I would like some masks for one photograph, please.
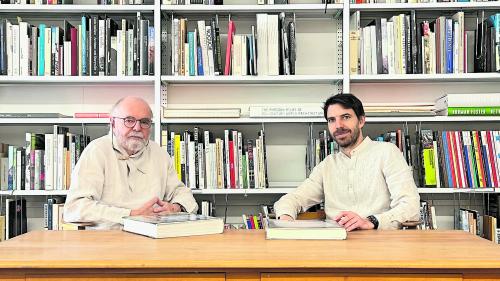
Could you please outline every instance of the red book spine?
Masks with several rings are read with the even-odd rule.
[[[70,30],[71,50],[71,76],[78,76],[78,46],[77,44],[78,40],[77,29],[75,28],[71,28]]]
[[[235,173],[235,161],[235,157],[234,153],[233,144],[234,140],[230,140],[229,143],[229,152],[230,170],[230,188],[236,188]]]
[[[452,132],[448,131],[446,133],[448,148],[449,154],[452,179],[453,187],[456,188],[458,187],[457,184],[456,168],[455,153],[453,148],[452,139]]]
[[[82,112],[80,113],[74,113],[74,117],[77,118],[110,118],[109,113],[92,113]]]
[[[486,131],[487,142],[488,146],[488,152],[489,160],[491,167],[491,175],[493,187],[498,187],[499,185],[497,171],[496,173],[497,169],[495,161],[495,152],[493,149],[493,139],[492,132],[490,131]]]
[[[233,36],[235,32],[235,28],[234,23],[233,21],[229,20],[228,27],[228,31],[226,53],[226,57],[224,75],[230,75],[231,73],[231,62],[232,50],[232,46]]]

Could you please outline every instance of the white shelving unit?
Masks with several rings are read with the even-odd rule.
[[[153,19],[155,30],[155,76],[100,77],[96,76],[87,77],[16,77],[0,76],[0,97],[17,95],[17,89],[23,89],[21,95],[34,96],[27,91],[40,91],[40,96],[27,101],[44,105],[46,103],[58,104],[57,96],[46,101],[44,96],[58,95],[53,93],[63,89],[60,100],[70,99],[72,106],[79,103],[97,107],[102,103],[112,104],[111,100],[130,94],[145,96],[153,106],[155,124],[183,127],[197,125],[209,127],[261,125],[278,132],[270,135],[270,154],[286,157],[282,162],[271,157],[273,173],[279,175],[278,181],[290,181],[272,185],[269,189],[193,190],[196,195],[240,194],[256,195],[263,200],[288,193],[306,177],[303,171],[305,144],[297,140],[297,132],[302,136],[308,132],[303,129],[312,123],[319,127],[326,124],[324,118],[206,118],[200,119],[178,118],[165,119],[161,117],[162,105],[182,105],[195,102],[204,108],[213,106],[244,107],[264,101],[276,104],[291,102],[297,104],[323,102],[326,97],[339,91],[353,93],[367,99],[386,101],[411,98],[425,98],[430,88],[433,94],[452,91],[479,91],[500,89],[500,73],[492,73],[389,75],[349,75],[349,17],[354,10],[374,14],[381,12],[406,12],[412,10],[431,12],[490,10],[500,10],[500,1],[490,2],[473,2],[370,4],[330,4],[319,4],[251,5],[244,1],[232,0],[239,5],[206,6],[200,5],[181,6],[161,5],[159,0],[153,5],[0,5],[0,16],[14,17],[20,14],[26,21],[30,14],[37,19],[54,15],[61,18],[66,15],[73,17],[82,14],[134,15],[138,11]],[[248,33],[248,21],[257,13],[277,13],[283,11],[301,21],[297,26],[299,45],[298,63],[302,66],[294,76],[238,76],[190,77],[162,75],[162,68],[169,63],[162,60],[161,47],[163,22],[174,15],[197,19],[217,14],[224,20],[230,15],[245,22],[242,29],[238,26],[237,33]],[[421,123],[425,125],[460,128],[462,124],[469,125],[476,122],[484,126],[499,124],[500,117],[397,116],[383,117],[367,116],[369,126],[409,123]],[[49,126],[53,124],[70,125],[86,124],[104,126],[108,123],[108,118],[56,118],[2,118],[0,122],[1,126]],[[472,194],[499,193],[498,189],[489,188],[481,189],[419,188],[419,194],[442,194],[467,193]],[[66,195],[68,191],[0,191],[1,196],[41,196]],[[162,127],[154,125],[154,139],[159,143]],[[314,64],[319,62],[325,64],[316,74]],[[415,87],[425,86],[421,93],[415,93]],[[322,35],[327,43],[318,44],[318,40]],[[225,37],[225,28],[221,28],[221,38]],[[385,93],[389,87],[396,93]],[[340,47],[331,47],[332,43],[338,43]],[[314,52],[319,49],[320,56]],[[412,89],[408,95],[405,90]]]
[[[2,4],[0,12],[19,13],[47,13],[51,14],[58,13],[70,14],[93,13],[121,13],[125,12],[129,13],[134,12],[152,12],[156,9],[156,5],[31,5],[9,4]]]
[[[65,196],[68,194],[68,190],[15,190],[13,191],[9,190],[7,191],[0,191],[0,195],[13,196]]]

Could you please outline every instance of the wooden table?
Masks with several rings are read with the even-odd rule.
[[[500,280],[500,246],[462,231],[356,231],[349,234],[347,241],[315,241],[265,240],[265,233],[260,230],[241,230],[237,231],[227,231],[223,234],[165,239],[153,239],[119,231],[34,231],[7,241],[0,243],[0,280],[151,280],[243,280],[247,281],[260,280],[354,280]]]

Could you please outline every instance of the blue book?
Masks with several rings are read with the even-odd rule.
[[[197,66],[198,76],[203,76],[204,74],[203,63],[202,50],[201,46],[198,46],[197,49]]]
[[[195,55],[194,34],[195,36],[194,32],[188,32],[188,44],[189,50],[188,48],[189,54],[189,74],[190,76],[194,76],[196,75],[195,68]]]
[[[466,174],[469,187],[473,188],[473,183],[471,175],[471,165],[469,153],[469,146],[464,144],[463,147],[464,155],[464,159],[465,167],[464,167]]]
[[[485,145],[481,145],[482,156],[484,165],[483,166],[484,171],[485,169],[486,181],[487,187],[493,187],[491,176],[490,172],[489,167],[491,167],[490,162],[487,155],[487,150]]]
[[[38,76],[44,76],[45,70],[45,31],[46,25],[44,24],[40,24],[39,27],[38,49]]]
[[[448,149],[448,142],[447,135],[447,131],[443,131],[442,133],[443,147],[444,145],[443,150],[445,154],[446,171],[448,176],[448,185],[449,187],[453,187],[453,178],[450,165],[450,157]]]
[[[453,73],[453,51],[454,45],[453,30],[453,20],[451,19],[446,19],[445,24],[445,43],[446,65],[446,73]]]
[[[81,48],[82,52],[81,56],[82,62],[82,75],[88,75],[88,65],[87,44],[87,18],[86,16],[82,16],[81,21],[81,38],[82,36],[81,43]]]

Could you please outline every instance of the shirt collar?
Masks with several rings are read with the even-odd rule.
[[[135,154],[130,155],[118,144],[116,136],[115,137],[110,129],[109,136],[112,140],[112,146],[116,156],[118,160],[126,161],[127,165],[130,169],[134,168],[141,172],[145,174],[147,173],[147,157],[143,157],[149,147],[149,143],[142,149]]]
[[[350,156],[347,155],[342,152],[339,153],[345,157],[350,158],[353,156],[358,154],[364,150],[368,147],[369,147],[372,141],[368,136],[364,138],[364,139],[358,146],[351,150]]]

